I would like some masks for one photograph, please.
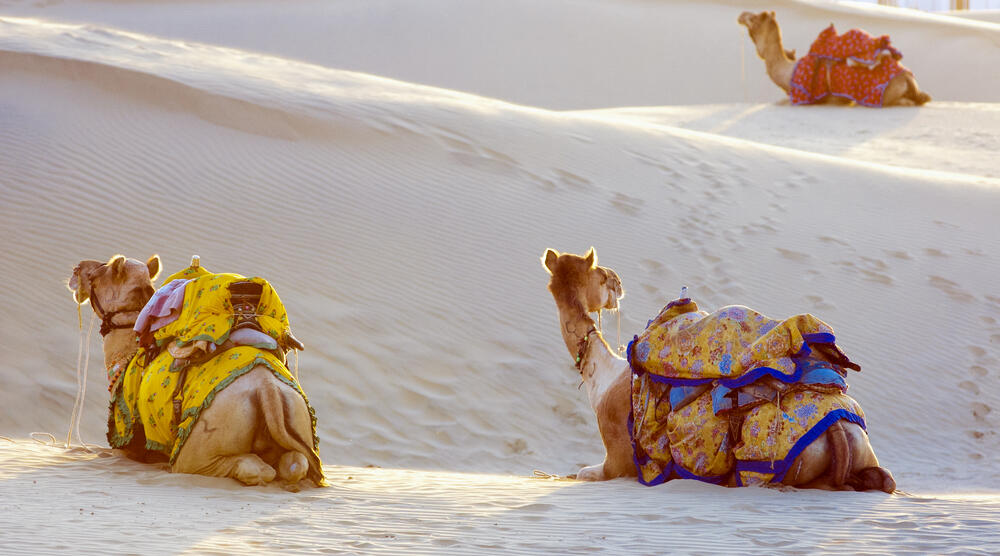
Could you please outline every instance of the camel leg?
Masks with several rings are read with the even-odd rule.
[[[900,73],[891,80],[883,93],[883,106],[889,106],[912,105],[920,106],[931,100],[931,96],[920,90],[913,75],[909,73]]]
[[[197,467],[187,467],[179,462],[174,465],[172,472],[197,474],[209,476],[230,477],[250,486],[266,484],[274,480],[276,474],[276,470],[255,454],[240,454],[228,456],[217,456],[212,461]]]
[[[809,446],[797,457],[782,482],[787,485],[805,488],[814,488],[828,490],[880,490],[890,493],[895,490],[895,482],[890,472],[879,465],[866,433],[859,425],[845,421],[839,421]],[[846,456],[847,467],[835,464],[833,454],[838,451]],[[847,473],[843,476],[834,478],[833,472]]]
[[[605,460],[601,464],[585,467],[577,473],[577,480],[600,481],[623,477],[633,477],[637,475],[633,459],[633,451],[627,423],[631,402],[631,373],[624,373],[614,381],[594,408],[602,440],[606,450]]]
[[[172,467],[172,472],[199,474],[211,476],[231,477],[247,485],[263,484],[272,480],[276,477],[276,469],[252,452],[256,431],[264,426],[263,420],[259,417],[255,393],[258,381],[254,370],[241,377],[217,394],[211,405],[201,413]]]

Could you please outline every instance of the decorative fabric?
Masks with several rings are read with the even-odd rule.
[[[898,62],[903,55],[891,45],[889,36],[874,37],[861,29],[853,29],[839,36],[832,24],[821,32],[810,48],[809,53],[797,62],[793,71],[789,97],[792,104],[808,104],[817,102],[830,95],[849,99],[859,104],[871,107],[882,107],[884,90],[892,78],[909,70]]]
[[[852,365],[836,346],[832,328],[808,313],[778,322],[744,306],[727,306],[711,314],[698,310],[697,304],[686,298],[669,303],[630,344],[627,353],[632,371],[632,403],[629,424],[639,482],[651,486],[675,478],[692,478],[716,484],[756,484],[780,481],[799,452],[840,418],[864,425],[863,414],[856,402],[844,394],[846,371],[839,365],[814,356],[810,343],[838,356],[838,360]]]
[[[248,278],[235,274],[213,274],[200,268],[188,270],[189,281],[184,285],[184,302],[177,320],[157,330],[153,342],[139,349],[113,392],[109,410],[108,439],[112,447],[126,447],[132,439],[137,426],[143,427],[147,449],[164,453],[174,462],[203,410],[208,409],[218,392],[259,365],[268,368],[277,379],[292,387],[305,400],[312,419],[312,448],[318,461],[318,442],[315,414],[306,396],[284,363],[282,353],[244,345],[215,352],[229,337],[233,320],[228,287],[232,282],[248,280],[262,284],[263,290],[257,310],[259,323],[273,342],[284,348],[288,322],[284,307],[269,283],[261,278]],[[180,396],[182,403],[179,423],[175,421],[172,399],[186,361],[176,357],[183,356],[197,358],[213,353],[209,360],[188,366]],[[323,482],[322,474],[312,475],[312,465],[310,478],[319,484]]]
[[[184,301],[184,290],[188,280],[173,280],[158,289],[144,307],[137,318],[134,329],[140,338],[147,336],[178,318]]]
[[[804,314],[781,321],[774,320],[743,306],[726,306],[709,315],[699,310],[696,303],[687,298],[670,303],[629,346],[629,359],[634,372],[651,374],[654,380],[676,386],[692,386],[711,383],[736,388],[749,384],[764,376],[771,376],[785,382],[797,382],[801,375],[794,358],[810,354],[809,343],[834,344],[833,329],[812,315]]]
[[[734,448],[738,484],[749,486],[780,482],[802,450],[841,418],[865,427],[864,414],[859,404],[847,395],[804,390],[755,407],[748,412],[741,427],[741,442]]]

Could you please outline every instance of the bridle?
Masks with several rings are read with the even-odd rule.
[[[130,329],[134,326],[139,313],[143,307],[135,308],[129,308],[112,311],[107,311],[103,308],[95,291],[91,290],[89,298],[90,298],[92,307],[97,315],[102,321],[100,332],[103,338],[113,330],[120,329]],[[136,319],[132,319],[132,321],[127,323],[116,324],[112,322],[115,316],[124,313],[136,313]]]

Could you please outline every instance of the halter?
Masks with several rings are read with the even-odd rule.
[[[578,349],[574,364],[582,376],[583,370],[584,356],[589,347],[590,339],[591,335],[598,331],[593,325],[584,336],[580,340],[578,343]]]
[[[137,312],[141,311],[141,308],[137,309],[125,309],[109,312],[105,311],[101,304],[95,291],[91,291],[90,294],[91,305],[95,312],[102,320],[100,331],[102,337],[106,336],[111,330],[117,329],[132,328],[135,324],[135,319],[131,323],[115,324],[112,321],[115,316],[122,313]]]

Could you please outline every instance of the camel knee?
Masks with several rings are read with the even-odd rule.
[[[309,466],[308,461],[305,455],[299,452],[290,451],[283,454],[279,460],[277,472],[279,478],[290,483],[297,483],[305,477]]]

